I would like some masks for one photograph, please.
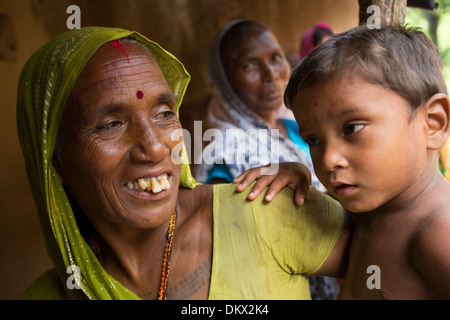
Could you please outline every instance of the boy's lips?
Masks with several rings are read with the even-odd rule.
[[[357,187],[358,186],[350,184],[339,182],[332,182],[331,184],[334,192],[337,196],[342,197],[349,196]]]

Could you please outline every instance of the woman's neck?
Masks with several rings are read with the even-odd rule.
[[[262,113],[258,114],[267,122],[268,122],[272,129],[278,129],[279,131],[284,137],[288,137],[288,133],[285,125],[282,119],[277,118],[276,113],[277,112],[271,111],[272,112]]]
[[[123,230],[112,232],[105,232],[105,230],[100,230],[101,244],[98,254],[98,258],[106,272],[137,294],[144,292],[154,291],[159,289],[158,284],[160,281],[163,255],[166,243],[166,239],[169,223],[168,221],[161,226],[148,230]]]
[[[278,128],[277,127],[277,122],[276,113],[273,111],[270,111],[266,112],[259,112],[258,115],[264,119],[271,127],[275,129],[280,129]]]

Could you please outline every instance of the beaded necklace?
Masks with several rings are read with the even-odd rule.
[[[167,300],[166,293],[168,279],[170,272],[170,263],[171,251],[176,220],[177,216],[177,207],[170,220],[167,234],[166,239],[166,244],[163,259],[162,271],[160,288],[158,296],[158,300]],[[102,257],[101,253],[102,249],[102,239],[97,235],[93,235],[90,239],[89,243],[92,250],[96,256],[100,263],[102,263]]]
[[[158,300],[167,300],[166,292],[168,279],[170,272],[170,265],[171,249],[172,245],[175,226],[177,215],[177,208],[175,208],[175,211],[170,219],[169,226],[167,234],[165,250],[164,252],[161,279],[161,283],[159,292],[159,296]]]

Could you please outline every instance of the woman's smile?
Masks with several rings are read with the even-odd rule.
[[[125,184],[123,186],[126,192],[137,198],[147,200],[159,200],[164,198],[170,194],[171,190],[172,180],[172,176],[167,174],[168,173],[164,173],[158,176],[148,176],[135,179],[129,181]]]
[[[133,180],[128,181],[124,186],[132,190],[147,192],[158,193],[162,191],[170,188],[170,184],[167,177],[167,173],[154,177],[143,177]]]

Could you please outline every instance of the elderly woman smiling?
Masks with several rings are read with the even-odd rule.
[[[23,296],[29,299],[235,299],[310,299],[307,274],[343,275],[349,233],[341,205],[312,187],[303,206],[294,205],[292,189],[284,189],[268,204],[261,198],[249,202],[245,193],[236,192],[236,185],[198,185],[192,177],[187,163],[178,164],[172,160],[171,153],[179,142],[172,139],[173,132],[181,127],[177,114],[189,77],[184,68],[171,54],[138,33],[119,29],[91,27],[67,32],[53,39],[34,54],[24,68],[19,85],[17,118],[20,138],[30,182],[49,252],[55,267],[36,280]],[[187,159],[183,148],[182,159]]]

